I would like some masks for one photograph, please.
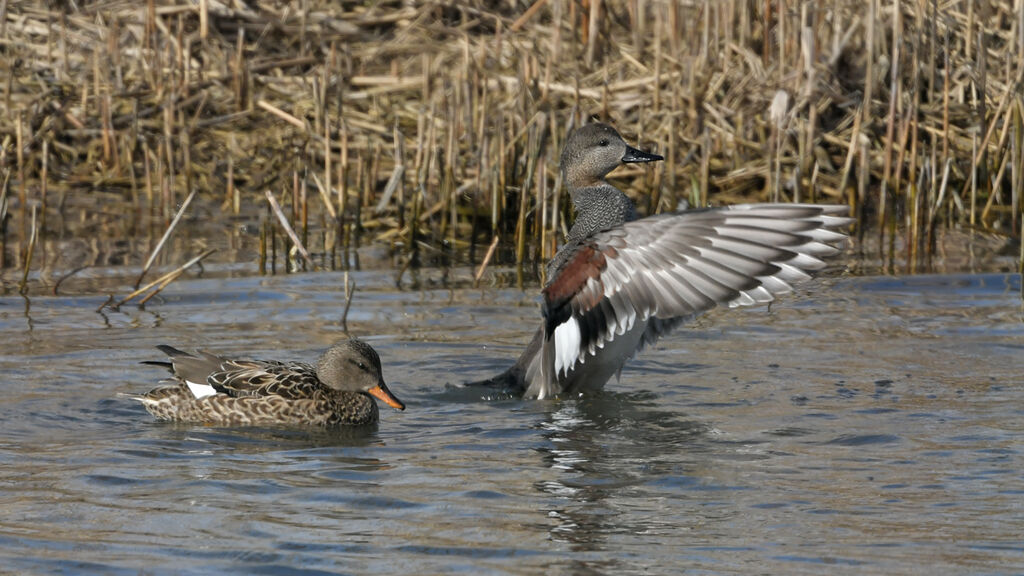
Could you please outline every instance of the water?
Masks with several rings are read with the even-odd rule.
[[[539,321],[533,290],[444,288],[440,272],[426,271],[417,290],[394,291],[392,276],[379,271],[352,274],[359,287],[348,326],[379,350],[390,388],[409,405],[403,414],[382,406],[381,424],[369,430],[224,429],[157,423],[136,404],[114,395],[149,390],[163,372],[138,362],[159,357],[159,342],[279,359],[311,359],[341,335],[341,274],[323,273],[261,278],[179,280],[145,309],[94,312],[105,296],[0,297],[0,372],[5,393],[0,403],[0,570],[23,573],[172,574],[360,574],[375,573],[562,574],[822,574],[1018,573],[1024,571],[1024,332],[1019,276],[1003,274],[848,278],[815,283],[768,309],[714,312],[639,356],[602,395],[558,401],[485,400],[445,384],[490,376],[512,360]]]

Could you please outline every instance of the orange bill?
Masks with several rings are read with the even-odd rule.
[[[368,393],[390,406],[398,410],[404,410],[406,405],[393,395],[384,383],[385,382],[380,382],[378,385],[368,390]]]

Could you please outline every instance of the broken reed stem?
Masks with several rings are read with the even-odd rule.
[[[19,285],[19,293],[24,295],[27,291],[27,284],[29,272],[33,256],[34,249],[37,239],[37,231],[36,208],[33,204],[31,214],[31,233],[24,260],[24,266],[22,278]]]
[[[258,269],[261,276],[266,274],[267,255],[268,235],[268,230],[269,226],[268,219],[270,209],[268,205],[266,209],[267,213],[266,217],[261,211],[259,219],[259,246]]]
[[[315,270],[319,269],[311,258],[308,252],[293,229],[288,222],[287,218],[274,196],[270,190],[265,190],[265,195],[271,207],[285,231],[302,257],[309,266]]]
[[[522,28],[524,24],[532,18],[536,13],[541,8],[546,4],[548,0],[536,0],[508,29],[509,32],[515,32]]]
[[[300,129],[305,131],[307,127],[303,121],[263,100],[259,100],[257,103],[259,107],[267,111],[288,123]]]
[[[103,309],[109,306],[111,302],[115,299],[113,294],[108,294],[107,299],[98,307],[95,310],[96,313],[101,313]]]
[[[474,287],[476,287],[489,264],[499,242],[499,237],[495,235],[481,263],[474,276]]]
[[[6,265],[7,228],[8,200],[9,182],[11,171],[9,168],[4,170],[3,181],[0,185],[0,270],[4,269]]]
[[[155,286],[158,286],[157,290],[146,298],[143,303],[158,292],[165,288],[168,284],[179,276],[188,268],[201,261],[216,251],[216,249],[208,249],[175,269],[152,281],[146,285],[131,292],[128,296],[109,307],[116,310],[126,303]],[[106,304],[99,309],[109,305],[110,304]]]
[[[188,196],[179,209],[157,245],[149,257],[134,285],[137,289],[146,274],[153,264],[156,258],[181,219],[184,213],[197,193],[197,190],[193,189]]]
[[[52,296],[59,296],[59,289],[62,283],[76,274],[90,267],[92,265],[86,265],[78,266],[60,277],[54,285],[52,291]]]
[[[183,267],[178,269],[162,282],[151,292],[138,302],[138,306],[141,308],[152,298],[162,291],[166,287],[184,273],[186,267]]]
[[[319,192],[325,208],[326,209],[331,220],[336,221],[338,219],[336,210],[330,198],[330,193],[315,172],[310,172],[313,178]]]
[[[344,271],[345,305],[341,321],[341,325],[344,332],[348,333],[347,318],[351,305],[356,287],[354,279],[350,284],[348,270]]]

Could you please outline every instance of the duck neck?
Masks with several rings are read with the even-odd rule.
[[[579,240],[599,231],[618,226],[638,218],[633,202],[621,191],[603,179],[597,183],[579,188],[570,187],[569,192],[577,212],[576,219],[567,237],[567,241]]]
[[[377,422],[379,417],[379,410],[373,398],[367,394],[359,392],[334,390],[332,398],[333,404],[332,416],[330,424],[357,425],[363,425]]]

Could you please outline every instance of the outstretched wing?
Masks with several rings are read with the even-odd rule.
[[[680,318],[691,318],[720,304],[742,306],[770,302],[775,296],[792,290],[791,283],[808,278],[810,272],[824,268],[823,258],[839,252],[834,245],[847,236],[836,230],[852,222],[845,206],[786,204],[748,204],[655,216],[636,221],[594,235],[584,241],[565,248],[573,251],[543,290],[545,326],[541,395],[558,393],[556,379],[570,371],[604,345],[633,328],[636,323],[654,318],[642,340],[649,343],[665,330],[675,326]]]

